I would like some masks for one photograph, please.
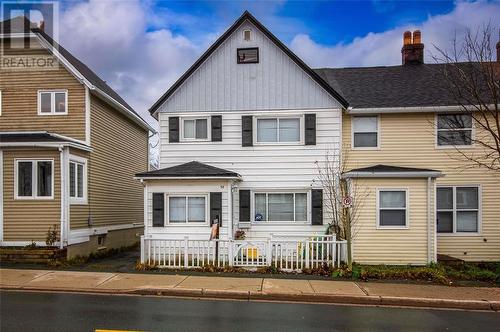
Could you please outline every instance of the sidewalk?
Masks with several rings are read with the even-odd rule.
[[[0,269],[0,289],[12,290],[63,291],[93,293],[174,296],[197,298],[217,298],[247,300],[289,301],[327,303],[401,306],[500,311],[500,288],[490,287],[458,287],[431,285],[403,284],[320,280],[299,280],[264,278],[213,277],[199,276],[110,273],[32,270]]]

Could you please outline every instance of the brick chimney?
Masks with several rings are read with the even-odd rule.
[[[416,65],[424,63],[424,45],[421,39],[421,32],[418,30],[414,30],[413,34],[409,31],[405,31],[403,35],[403,46],[401,51],[402,55],[402,65]]]
[[[500,62],[500,28],[499,31],[499,40],[496,45],[497,58],[497,62]]]

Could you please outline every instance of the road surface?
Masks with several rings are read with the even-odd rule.
[[[493,330],[500,326],[500,313],[490,312],[476,312],[398,308],[286,303],[183,299],[159,297],[49,293],[2,291],[0,295],[0,332],[39,331],[93,331],[97,329],[155,331],[280,331],[342,331],[346,330],[367,331],[484,331]]]

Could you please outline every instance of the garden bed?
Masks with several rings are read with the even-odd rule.
[[[66,259],[66,249],[62,249],[55,247],[34,248],[22,247],[24,248],[14,247],[4,247],[0,249],[0,259],[2,262],[21,263],[49,263],[53,261]]]

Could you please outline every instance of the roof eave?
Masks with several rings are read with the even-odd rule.
[[[343,178],[429,178],[429,177],[433,178],[444,177],[444,173],[437,171],[424,171],[402,172],[360,172],[354,171],[352,172],[347,172],[342,175]]]
[[[237,175],[239,176],[135,176],[134,179],[137,180],[242,180],[241,176]]]

